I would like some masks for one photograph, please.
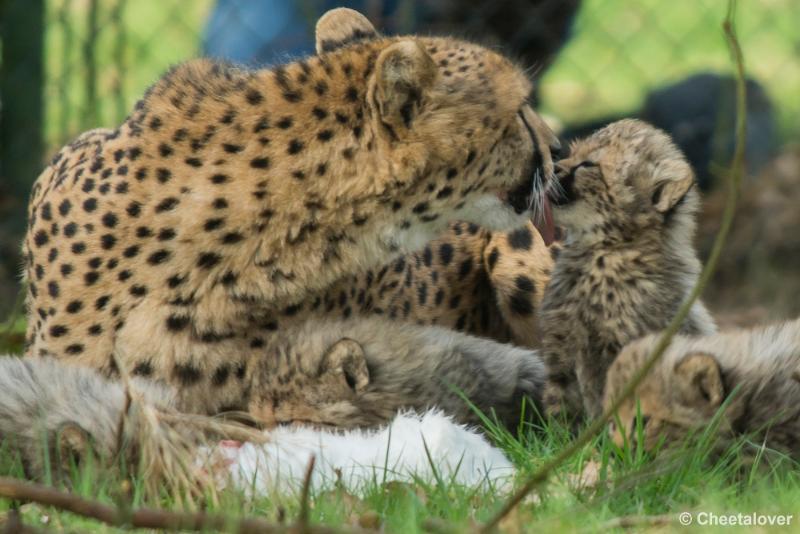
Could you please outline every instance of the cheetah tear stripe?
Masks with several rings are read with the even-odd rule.
[[[280,427],[269,432],[270,442],[262,445],[227,441],[206,452],[216,478],[223,487],[229,482],[235,488],[246,492],[252,497],[274,493],[299,492],[312,455],[316,458],[310,489],[317,492],[332,488],[339,482],[350,492],[357,493],[368,488],[372,481],[384,482],[395,481],[410,482],[418,478],[432,483],[435,479],[434,469],[443,480],[472,487],[496,490],[508,489],[514,474],[513,466],[500,450],[490,445],[484,437],[467,427],[459,425],[439,411],[430,411],[420,416],[412,413],[398,414],[388,426],[372,432],[355,430],[342,433],[331,430],[320,430],[303,427]]]

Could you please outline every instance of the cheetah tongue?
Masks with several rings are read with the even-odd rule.
[[[541,235],[546,245],[550,245],[555,239],[555,227],[553,221],[551,208],[548,198],[544,198],[542,213],[535,216],[533,221],[535,226]]]

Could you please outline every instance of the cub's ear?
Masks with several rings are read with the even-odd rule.
[[[694,174],[686,163],[680,161],[680,166],[685,168],[685,172],[681,173],[679,178],[665,179],[657,184],[653,191],[651,201],[656,210],[661,213],[666,213],[672,210],[686,195],[694,184]]]
[[[336,8],[325,13],[318,21],[316,25],[316,51],[319,55],[357,42],[373,40],[380,36],[368,19],[363,15],[351,9],[345,8]]]
[[[364,351],[360,344],[349,338],[343,338],[330,346],[323,356],[320,370],[321,374],[333,374],[345,382],[347,386],[356,393],[360,393],[364,391],[369,383],[370,379]]]
[[[81,462],[91,450],[91,440],[88,433],[79,424],[72,422],[66,422],[59,426],[56,438],[58,459],[62,468],[67,472],[72,465],[79,465]]]
[[[420,112],[424,104],[426,94],[434,84],[438,71],[434,61],[420,44],[413,40],[404,40],[396,43],[383,50],[376,63],[374,84],[371,98],[377,108],[381,121],[392,129],[395,135],[410,128],[413,121]]]
[[[676,382],[676,390],[682,402],[689,406],[715,409],[720,406],[724,399],[724,388],[719,365],[714,356],[703,352],[693,352],[685,355],[675,366]]]

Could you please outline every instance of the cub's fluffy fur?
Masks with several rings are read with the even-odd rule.
[[[707,427],[727,398],[717,432],[724,439],[753,433],[757,442],[782,451],[800,461],[800,319],[788,323],[742,331],[734,331],[699,337],[676,337],[658,363],[639,386],[635,398],[626,401],[618,411],[619,422],[612,425],[613,436],[619,444],[637,434],[632,431],[638,403],[644,423],[644,447],[651,450],[662,440],[668,444],[680,442],[689,432]],[[626,346],[609,369],[604,401],[607,407],[649,356],[658,340],[658,336],[649,336]]]
[[[460,423],[479,423],[478,416],[462,398],[462,394],[484,413],[494,412],[502,423],[513,428],[520,422],[523,399],[527,398],[529,414],[539,404],[546,374],[543,363],[536,352],[466,335],[444,328],[403,325],[377,318],[344,321],[311,321],[299,328],[286,331],[268,346],[268,356],[255,363],[256,370],[251,383],[249,413],[266,424],[299,422],[344,428],[372,427],[389,422],[401,410],[423,410],[437,406]]]
[[[277,334],[261,357],[250,361],[242,378],[249,414],[258,425],[268,428],[289,423],[341,428],[369,428],[389,423],[399,411],[439,408],[461,424],[479,423],[478,417],[461,394],[487,415],[494,412],[502,423],[514,428],[521,419],[524,399],[528,400],[528,413],[536,413],[547,372],[537,353],[443,329],[393,323],[377,318],[346,321],[310,322],[300,328]],[[148,465],[163,463],[162,452],[176,446],[188,455],[206,435],[252,438],[254,433],[235,425],[202,416],[180,413],[174,390],[159,383],[134,378],[127,389],[122,383],[109,381],[92,369],[70,366],[51,359],[2,357],[0,361],[0,437],[13,445],[34,477],[44,473],[44,458],[53,459],[62,468],[91,450],[107,460],[123,450],[130,462],[142,460]]]
[[[596,416],[601,411],[604,380],[608,367],[625,344],[648,333],[663,330],[697,280],[701,265],[692,243],[699,198],[695,190],[692,170],[681,153],[664,132],[638,120],[621,120],[572,145],[570,156],[557,164],[557,181],[550,190],[554,222],[566,229],[566,239],[543,300],[540,327],[543,334],[543,356],[551,374],[545,400],[552,413],[565,408],[568,414]],[[681,330],[687,334],[709,334],[716,328],[704,305],[696,303]]]

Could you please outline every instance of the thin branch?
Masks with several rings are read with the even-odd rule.
[[[20,516],[18,509],[12,508],[6,515],[4,522],[0,520],[0,533],[5,534],[41,534],[43,531],[37,528],[24,524]]]
[[[571,444],[533,473],[526,482],[479,531],[486,533],[494,530],[503,518],[507,515],[536,487],[547,480],[549,475],[597,436],[606,426],[607,422],[625,401],[632,396],[639,384],[654,366],[668,347],[673,337],[677,333],[695,302],[706,287],[714,272],[733,221],[744,167],[744,158],[746,123],[746,93],[743,55],[736,34],[733,21],[736,10],[736,0],[729,0],[726,18],[722,26],[736,69],[736,146],[731,165],[729,177],[729,192],[719,231],[707,262],[690,294],[662,334],[655,349],[643,366],[633,377],[609,408],[579,435]]]
[[[84,517],[97,520],[111,526],[171,530],[235,532],[239,534],[264,534],[298,532],[293,526],[275,524],[259,518],[245,518],[239,519],[203,513],[186,513],[147,508],[122,511],[110,506],[49,487],[6,477],[0,477],[0,497],[10,499],[35,502],[42,505],[49,506]],[[354,528],[335,528],[316,525],[305,525],[303,532],[314,534],[332,534],[367,533],[376,531]]]
[[[304,477],[302,488],[300,504],[300,508],[296,524],[299,532],[308,532],[310,503],[310,492],[311,482],[316,460],[316,456],[312,455],[309,461]]]

